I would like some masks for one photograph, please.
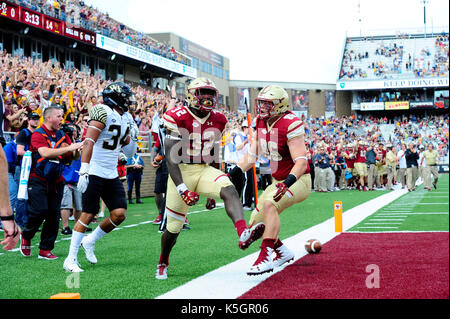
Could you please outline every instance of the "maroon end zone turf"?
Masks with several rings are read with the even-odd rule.
[[[239,299],[408,299],[449,298],[449,232],[437,232],[435,233],[381,233],[377,234],[357,233],[344,233],[324,245],[321,252],[316,255],[307,255],[241,296]],[[368,289],[366,282],[373,287]],[[378,281],[380,288],[375,288]]]

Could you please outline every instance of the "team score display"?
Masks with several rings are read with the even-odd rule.
[[[238,314],[265,314],[269,313],[269,308],[268,304],[247,304],[243,303],[245,304],[226,304],[225,311],[225,313]]]

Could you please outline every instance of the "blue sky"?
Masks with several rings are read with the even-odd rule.
[[[350,36],[393,33],[398,30],[413,33],[422,33],[424,29],[423,16],[423,0],[318,0],[314,1],[296,0],[231,0],[223,1],[201,0],[85,0],[86,3],[108,13],[115,19],[137,30],[150,33],[165,32],[172,32],[211,50],[230,59],[230,80],[248,80],[302,82],[335,83],[338,73],[340,60],[346,34]],[[427,31],[441,31],[444,25],[448,33],[449,17],[449,0],[428,0],[426,5],[427,21]]]

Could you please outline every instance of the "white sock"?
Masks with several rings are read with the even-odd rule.
[[[92,243],[94,243],[107,234],[107,233],[103,231],[99,225],[88,237],[86,240]]]
[[[72,232],[71,242],[70,245],[68,258],[71,257],[69,258],[77,259],[78,249],[79,251],[80,244],[82,240],[85,235],[85,233],[78,232],[74,230]]]

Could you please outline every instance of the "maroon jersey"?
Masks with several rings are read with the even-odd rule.
[[[353,149],[349,148],[351,149],[347,149],[347,151],[343,154],[345,154],[349,157],[347,158],[345,158],[345,160],[347,168],[353,169],[354,167],[355,159],[354,155],[355,156]]]
[[[385,164],[386,150],[377,148],[375,151],[376,155],[376,160],[381,162],[381,163]]]
[[[284,180],[289,174],[295,163],[292,158],[287,143],[290,139],[304,135],[304,123],[297,117],[292,112],[288,111],[269,128],[266,123],[258,117],[256,118],[257,137],[260,154],[269,159],[269,163],[271,170],[271,175],[277,180]],[[310,173],[309,164],[304,174]]]
[[[163,115],[164,124],[167,129],[179,136],[182,142],[179,154],[183,163],[210,163],[214,161],[214,158],[219,156],[220,139],[227,123],[226,117],[220,112],[213,110],[204,118],[199,118],[188,109],[188,107],[182,106],[170,109]]]
[[[356,153],[356,156],[355,163],[366,163],[366,153],[367,147],[363,146],[365,147],[358,147],[358,149]]]

